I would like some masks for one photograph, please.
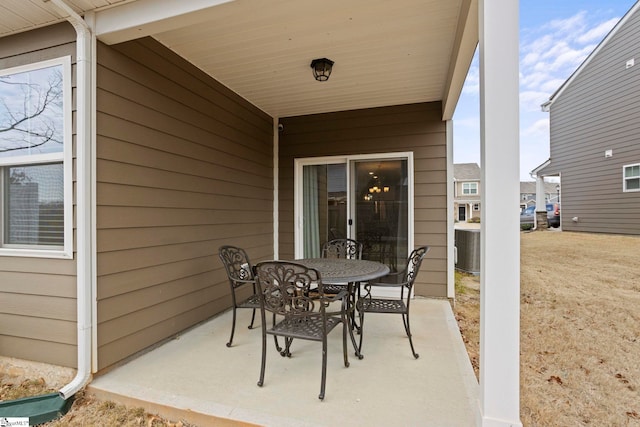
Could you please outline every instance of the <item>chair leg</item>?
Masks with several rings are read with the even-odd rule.
[[[408,313],[404,314],[403,312],[402,317],[403,317],[403,321],[407,335],[409,339],[412,353],[415,359],[419,358],[419,354],[415,352],[415,351],[412,339],[412,335],[410,330],[409,315]]]
[[[364,332],[364,311],[360,309],[359,314],[359,321],[360,323],[359,327],[360,331],[359,342],[356,355],[361,359],[363,358],[362,349],[363,340]]]
[[[355,318],[356,306],[355,296],[352,297],[353,289],[351,289],[351,284],[349,284],[350,289],[349,296],[347,296],[346,305],[347,306],[342,308],[346,311],[346,315],[343,318],[343,322],[347,322],[348,328],[348,333],[353,346],[355,350],[355,354],[359,359],[363,359],[363,357],[359,351],[359,346],[356,342],[354,334],[354,330],[359,330],[359,327],[357,326]]]
[[[284,348],[280,347],[277,335],[274,335],[274,340],[276,349],[278,352],[278,353],[282,354]],[[276,322],[276,316],[274,312],[272,322],[273,326]]]
[[[353,290],[351,294],[352,313],[351,314],[352,322],[352,326],[359,335],[360,332],[360,327],[356,321],[356,315],[357,301],[360,297],[360,283],[356,282]],[[357,296],[356,294],[357,291]]]
[[[232,326],[231,331],[230,338],[226,346],[231,348],[236,324],[236,309],[235,304],[233,308],[232,321]]]
[[[285,337],[285,348],[280,352],[281,356],[286,357],[291,357],[290,347],[293,340],[293,338],[287,337]]]
[[[279,352],[282,357],[291,357],[290,347],[293,340],[293,338],[286,338],[285,336],[285,340],[284,347],[280,347],[278,339],[277,336],[274,335],[275,346],[277,351]]]
[[[280,354],[283,351],[281,345],[280,347],[279,342],[277,336],[274,335],[274,340],[276,349]]]
[[[402,317],[403,323],[405,331],[408,337],[409,335],[410,337],[410,332],[407,315],[404,313],[403,312]]]
[[[351,327],[352,326],[347,323],[350,323],[348,319],[343,318],[343,353],[344,365],[345,367],[349,367],[348,355],[347,346],[347,337],[348,331]],[[351,334],[352,343],[353,342],[355,348],[355,340]],[[356,353],[360,358],[358,349],[356,348]]]
[[[256,308],[253,308],[252,311],[252,316],[250,326],[249,324],[248,329],[253,329],[254,322],[256,314]]]
[[[323,400],[325,395],[326,376],[327,354],[327,338],[326,333],[322,343],[322,365],[321,384],[321,388],[319,396],[319,400]]]
[[[359,323],[359,311],[357,309],[357,303],[360,297],[360,283],[356,281],[355,287],[352,291],[350,297],[350,313],[349,318],[350,322],[350,332],[351,338],[355,347],[355,342],[354,333],[361,334],[361,327]],[[356,356],[360,359],[364,358],[363,357],[356,348]],[[355,313],[358,311],[358,315]]]
[[[264,324],[263,320],[262,345],[261,370],[259,380],[257,384],[258,386],[262,387],[264,382],[265,369],[266,365],[266,350],[267,352],[266,343],[266,333]]]

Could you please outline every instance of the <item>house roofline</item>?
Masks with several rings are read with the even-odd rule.
[[[549,100],[540,105],[543,112],[548,112],[551,106],[555,101],[564,91],[577,77],[582,71],[609,41],[614,36],[615,36],[622,27],[640,7],[640,1],[636,1],[636,2],[609,32],[605,37],[587,57],[582,63],[558,89],[550,96]]]
[[[530,174],[532,177],[532,178],[538,175],[538,173],[551,164],[551,157],[544,162],[535,168],[530,172]]]

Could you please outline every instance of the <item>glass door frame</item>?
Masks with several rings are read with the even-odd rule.
[[[353,201],[353,196],[355,183],[352,177],[353,161],[374,160],[407,160],[408,193],[407,232],[407,253],[410,253],[414,246],[414,165],[413,152],[394,152],[392,153],[382,153],[355,155],[312,157],[294,159],[294,250],[295,258],[302,258],[304,249],[303,242],[304,235],[303,230],[304,225],[303,210],[303,166],[334,164],[346,164],[347,194],[347,212],[350,220],[355,219],[356,211],[356,205]],[[354,227],[347,226],[347,237],[353,238]]]

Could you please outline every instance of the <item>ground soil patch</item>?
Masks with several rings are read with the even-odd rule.
[[[100,401],[82,391],[76,395],[71,408],[67,414],[56,420],[40,425],[46,427],[85,427],[89,426],[164,427],[195,427],[183,421],[171,421],[146,412],[142,409],[129,407],[109,401]],[[56,388],[51,387],[43,378],[32,378],[26,379],[0,373],[0,401],[36,396],[57,392]]]

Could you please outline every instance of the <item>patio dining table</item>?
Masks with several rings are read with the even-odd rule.
[[[356,356],[360,359],[364,358],[360,352],[353,333],[355,326],[354,305],[355,293],[354,284],[369,281],[387,275],[390,270],[388,266],[379,262],[367,260],[336,258],[307,258],[294,261],[310,268],[314,268],[319,272],[323,284],[332,285],[344,285],[347,289],[349,294],[348,301],[349,319],[350,323],[349,332],[352,343],[354,347]]]
[[[323,284],[337,285],[358,282],[365,282],[387,275],[390,271],[388,266],[379,262],[367,260],[336,258],[306,258],[296,260],[296,262],[319,271]]]

